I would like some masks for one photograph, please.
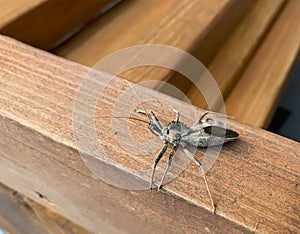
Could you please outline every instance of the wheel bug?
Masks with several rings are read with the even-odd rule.
[[[161,179],[158,189],[162,187],[165,177],[171,165],[173,156],[179,146],[185,149],[187,145],[192,145],[198,147],[204,147],[220,145],[229,141],[235,140],[240,135],[222,122],[209,118],[203,119],[211,112],[206,112],[202,114],[197,122],[191,127],[189,127],[179,120],[180,116],[179,112],[175,110],[176,116],[175,121],[171,121],[166,127],[162,127],[158,119],[152,111],[147,112],[138,110],[137,112],[146,114],[150,120],[148,122],[144,120],[132,117],[112,117],[108,116],[96,117],[99,118],[125,118],[140,121],[148,124],[149,129],[155,134],[158,135],[164,144],[160,150],[153,164],[150,182],[150,189],[152,189],[154,176],[157,165],[167,150],[169,143],[172,147],[168,159],[166,168]],[[199,168],[203,176],[207,190],[213,209],[213,213],[215,213],[215,204],[212,197],[201,162],[200,162],[194,157],[192,159]],[[149,118],[148,113],[151,117]]]
[[[158,135],[163,142],[164,143],[155,160],[153,165],[150,180],[150,190],[152,189],[154,176],[157,164],[166,152],[169,144],[172,146],[168,159],[166,168],[161,179],[158,189],[162,187],[165,177],[171,165],[173,156],[180,145],[187,154],[188,150],[186,148],[187,145],[192,145],[198,147],[207,147],[221,145],[227,142],[232,141],[238,138],[239,134],[228,126],[222,122],[209,118],[204,119],[209,113],[219,114],[217,113],[208,111],[203,113],[195,124],[191,128],[179,120],[180,114],[177,110],[173,109],[176,115],[175,120],[170,122],[166,127],[162,127],[158,119],[152,111],[136,110],[136,112],[145,114],[148,118],[148,122],[139,118],[122,116],[118,116],[114,117],[110,116],[99,116],[95,118],[108,118],[129,119],[142,122],[147,123],[149,128],[154,134]],[[198,166],[202,174],[211,203],[212,207],[212,212],[215,213],[216,207],[210,191],[202,164],[195,157],[191,157],[192,161]],[[125,79],[124,80],[134,92],[134,96],[138,96],[130,82]]]

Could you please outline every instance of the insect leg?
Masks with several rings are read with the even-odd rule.
[[[199,168],[203,176],[203,177],[206,187],[211,203],[213,211],[213,213],[215,213],[216,207],[211,194],[210,190],[208,186],[207,180],[205,175],[204,170],[201,163],[195,158],[193,156],[192,159],[196,164]]]
[[[159,129],[160,130],[162,130],[162,127],[160,123],[155,115],[151,110],[150,112],[149,112],[152,119],[154,123]]]
[[[176,117],[175,121],[178,122],[179,122],[180,113],[175,109],[172,110],[176,113]]]
[[[160,184],[158,188],[159,190],[162,187],[164,179],[168,171],[170,166],[171,166],[172,160],[172,158],[175,152],[178,147],[178,145],[176,144],[174,144],[170,152],[169,157],[167,162],[167,166],[162,177]]]
[[[234,117],[226,115],[221,113],[211,111],[207,111],[202,114],[197,122],[198,124],[202,121],[205,116],[209,114],[213,114],[219,116],[220,116],[227,119],[229,118],[230,119],[235,119]]]
[[[207,111],[202,114],[197,122],[198,123],[200,123],[204,117],[210,113],[211,112]]]
[[[165,143],[161,149],[156,159],[155,160],[152,170],[150,184],[150,189],[152,189],[153,180],[155,172],[156,167],[158,163],[166,151],[168,146],[168,142],[165,142]]]

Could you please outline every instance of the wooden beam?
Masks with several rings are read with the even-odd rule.
[[[46,50],[50,50],[57,46],[65,40],[77,32],[89,22],[101,13],[107,3],[111,2],[111,0],[92,0],[88,1],[70,0],[28,1],[0,1],[5,3],[0,5],[0,11],[3,15],[0,19],[0,33],[6,35],[10,36],[26,43]]]
[[[6,25],[12,22],[18,18],[42,4],[45,0],[23,0],[17,1],[19,0],[11,1],[1,0],[0,3],[0,28],[2,28]]]
[[[250,9],[242,20],[238,25],[208,66],[208,68],[215,80],[222,94],[224,101],[240,77],[243,71],[251,59],[264,36],[268,33],[271,26],[276,20],[276,17],[283,7],[285,0],[277,0],[273,1],[261,0],[255,3],[254,7]],[[206,101],[195,85],[187,92],[187,95],[193,104],[203,108],[207,108],[207,101],[211,103],[211,107],[215,110],[219,110],[220,101],[212,91],[210,97],[206,96]],[[199,79],[198,85],[204,89],[208,88],[206,84]],[[232,112],[233,116],[236,113]]]
[[[249,232],[253,231],[264,232],[299,232],[300,220],[298,215],[300,172],[299,158],[300,144],[263,130],[239,123],[233,120],[228,120],[227,124],[240,133],[240,140],[225,145],[213,166],[207,174],[209,185],[217,206],[216,215],[211,214],[209,198],[203,181],[196,166],[189,164],[183,173],[164,187],[163,191],[138,191],[126,190],[112,186],[100,180],[89,170],[79,154],[72,130],[73,124],[78,124],[84,129],[90,122],[74,122],[72,115],[74,101],[81,82],[88,72],[88,68],[38,50],[1,35],[0,40],[1,79],[0,85],[0,182],[80,226],[93,232],[119,232],[192,233],[212,232],[217,233]],[[157,150],[150,152],[153,157],[146,157],[123,148],[115,141],[123,138],[126,129],[112,129],[111,121],[106,119],[97,119],[96,124],[97,140],[103,145],[103,150],[98,152],[97,158],[89,156],[90,164],[101,172],[106,169],[113,179],[128,179],[131,183],[148,182],[149,177],[138,177],[129,170],[133,168],[151,168]],[[186,104],[178,100],[145,88],[137,87],[138,98],[152,97],[153,102],[145,102],[144,106],[154,111],[164,125],[175,117],[171,106],[179,107],[184,122],[190,125],[203,111]],[[120,98],[129,85],[124,80],[116,78],[103,91],[97,104],[96,115],[111,115],[119,100],[123,110],[129,109],[131,103],[136,97],[132,95],[125,99]],[[133,122],[129,127],[134,137],[141,142],[148,140],[151,135],[147,129],[147,125]],[[110,75],[96,72],[94,84],[98,84],[103,88]],[[92,93],[96,91],[92,87],[83,93],[86,109]],[[100,158],[108,156],[113,161],[109,164]],[[88,112],[80,111],[75,113],[84,118]],[[194,157],[201,159],[203,151],[199,150]],[[155,137],[153,143],[161,145],[160,140]]]
[[[30,199],[0,183],[0,227],[11,233],[78,233],[84,234],[91,233],[66,219],[60,216]],[[43,198],[41,194],[37,194],[41,199]]]
[[[124,1],[106,14],[98,18],[95,22],[66,43],[54,51],[56,54],[73,61],[90,66],[94,65],[106,56],[120,49],[139,44],[162,44],[176,47],[197,56],[203,62],[207,62],[216,52],[245,13],[256,2],[249,0],[242,1],[216,0],[207,0],[175,1],[171,0],[163,1],[156,0],[148,1],[138,0],[140,1]],[[120,75],[134,82],[139,82],[152,79],[163,81],[167,80],[173,71],[157,67],[149,66],[129,70]]]
[[[228,98],[225,102],[228,113],[234,115],[243,122],[260,127],[268,127],[274,112],[276,110],[277,104],[287,80],[288,75],[298,54],[300,42],[300,28],[297,20],[299,16],[300,6],[300,1],[296,0],[289,0],[268,34],[264,39],[257,51],[231,92]]]

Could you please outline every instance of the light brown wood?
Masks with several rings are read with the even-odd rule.
[[[156,0],[148,1],[138,0],[140,1],[124,1],[106,14],[99,18],[95,23],[88,27],[71,40],[53,52],[67,59],[91,66],[94,65],[106,56],[120,49],[135,45],[144,44],[160,44],[172,46],[191,53],[197,53],[201,60],[208,60],[221,45],[231,30],[238,22],[243,15],[254,3],[253,1],[203,0],[181,1],[175,1],[171,0],[163,1]],[[163,81],[167,79],[172,71],[156,67],[147,67],[137,68],[121,74],[121,76],[134,82],[138,82],[148,80],[158,80]],[[238,10],[232,11],[233,8]]]
[[[28,44],[47,50],[52,49],[78,31],[90,21],[100,14],[103,7],[111,0],[92,0],[88,1],[72,0],[59,0],[39,1],[35,0],[31,1],[0,1],[5,3],[1,5],[0,10],[4,10],[0,21],[0,33],[6,35],[13,37]]]
[[[264,35],[267,34],[271,24],[276,20],[275,18],[284,5],[285,0],[279,0],[273,1],[265,0],[261,0],[256,3],[254,7],[249,10],[246,15],[230,36],[230,38],[225,42],[220,50],[214,58],[212,62],[208,65],[208,69],[216,81],[224,99],[225,99],[232,89],[251,58]],[[207,108],[206,100],[210,103],[213,110],[218,110],[219,102],[218,97],[214,92],[210,92],[211,96],[205,96],[206,101],[201,95],[194,85],[186,94],[193,104],[203,108]],[[198,85],[204,89],[208,89],[207,84],[203,82],[199,78],[199,83]],[[233,116],[236,113],[232,112]]]
[[[1,182],[8,185],[13,189],[45,206],[54,212],[93,232],[127,233],[156,232],[154,233],[186,232],[199,233],[206,229],[216,232],[222,230],[245,232],[245,229],[217,215],[213,215],[208,211],[177,197],[155,191],[128,191],[110,186],[98,179],[91,173],[83,162],[77,151],[72,130],[72,111],[73,103],[79,84],[88,71],[87,68],[39,51],[7,38],[1,36],[1,62],[3,66],[1,70],[1,115],[0,122],[1,128],[0,174]],[[130,157],[121,157],[127,153],[110,140],[110,128],[106,121],[98,120],[99,131],[107,149],[116,150],[115,155],[119,155],[121,160],[133,160],[135,156],[130,153]],[[104,100],[109,99],[98,111],[108,111],[111,107],[112,98],[119,94],[119,86],[128,85],[119,79],[116,87],[112,88]],[[203,199],[203,205],[208,202],[206,192],[200,188],[198,192]],[[105,165],[97,160],[93,163],[98,169],[102,169]],[[137,126],[143,135],[148,133],[146,126]],[[151,166],[153,157],[146,157],[147,167]],[[124,176],[124,172],[116,170],[117,175]],[[148,90],[153,96],[158,94]],[[197,182],[202,179],[196,176]],[[112,172],[116,171],[111,167]]]
[[[285,7],[268,34],[256,52],[253,58],[245,70],[238,82],[234,87],[226,101],[226,108],[229,114],[236,116],[241,121],[259,127],[267,127],[276,108],[278,100],[286,82],[288,74],[299,51],[300,35],[300,29],[298,20],[300,8],[300,1],[296,0],[289,0]]]
[[[84,129],[90,122],[72,122],[72,113],[73,103],[79,86],[89,69],[85,67],[32,48],[9,38],[0,36],[1,79],[0,84],[0,182],[48,208],[52,211],[93,232],[128,233],[208,233],[246,233],[252,231],[270,233],[275,231],[299,233],[300,222],[298,214],[299,207],[300,157],[300,144],[263,130],[239,123],[234,120],[228,120],[228,124],[241,134],[239,140],[224,146],[217,160],[207,175],[208,182],[217,207],[215,216],[210,213],[210,204],[204,183],[195,165],[189,165],[183,173],[165,187],[161,192],[154,191],[129,191],[114,187],[98,179],[89,170],[78,153],[72,130],[72,123],[79,124]],[[143,183],[148,181],[125,170],[114,167],[117,163],[128,168],[151,168],[156,151],[150,152],[153,157],[145,157],[124,149],[114,140],[123,138],[126,129],[113,130],[110,119],[96,119],[97,137],[104,147],[103,151],[99,151],[99,156],[109,155],[114,163],[109,166],[103,161],[89,156],[94,168],[111,174],[131,183]],[[141,101],[146,97],[161,101],[145,102],[144,106],[154,111],[164,125],[175,117],[170,105],[178,107],[182,115],[181,120],[190,125],[194,122],[193,107],[175,99],[146,88],[141,87],[136,90]],[[123,110],[129,109],[131,102],[137,97],[133,95],[126,99],[119,98],[128,87],[128,83],[121,79],[115,79],[101,94],[95,115],[111,115],[118,99]],[[133,135],[140,141],[145,141],[151,136],[145,123],[133,122],[129,125]],[[110,75],[96,72],[98,82],[102,88]],[[95,90],[93,86],[84,94],[87,111],[89,107],[88,101]],[[196,158],[202,159],[203,149],[196,152]],[[82,117],[88,115],[86,111],[76,112]],[[156,136],[153,141],[159,145],[160,141]],[[197,117],[203,110],[196,109]]]
[[[2,0],[0,2],[0,28],[1,28],[15,20],[35,8],[42,4],[45,0],[16,0],[12,1]]]

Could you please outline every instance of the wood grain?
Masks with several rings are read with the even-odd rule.
[[[260,127],[267,127],[272,117],[277,105],[280,96],[287,81],[287,77],[298,53],[300,41],[300,28],[298,22],[300,7],[300,1],[294,0],[289,0],[285,7],[268,34],[256,52],[253,58],[246,68],[238,82],[234,87],[228,98],[225,102],[228,113],[235,116],[243,122]]]
[[[262,39],[268,32],[271,25],[276,19],[277,14],[282,8],[286,0],[269,1],[267,0],[261,0],[256,3],[254,7],[250,9],[222,47],[208,66],[208,68],[215,80],[222,94],[224,101],[233,88],[245,68],[255,52],[255,51]],[[187,92],[187,95],[193,104],[203,108],[207,108],[207,101],[211,103],[212,109],[219,110],[220,101],[212,91],[211,96],[203,98],[195,85]],[[199,79],[199,83],[198,85],[204,89],[208,88],[206,84]],[[230,113],[235,116],[234,112]]]
[[[221,45],[246,11],[255,3],[253,1],[203,0],[181,1],[175,1],[171,0],[163,1],[156,0],[148,1],[138,0],[140,1],[124,1],[106,14],[99,18],[95,23],[88,27],[71,40],[54,51],[56,54],[73,61],[90,66],[94,65],[106,56],[116,51],[130,46],[144,44],[160,44],[172,46],[193,54],[198,53],[200,61],[205,61],[209,59]],[[154,80],[165,81],[172,72],[168,69],[163,69],[158,67],[148,66],[130,70],[121,74],[121,76],[134,82],[139,82],[147,80]]]
[[[300,144],[263,130],[248,126],[231,119],[226,122],[241,134],[239,140],[225,145],[213,166],[206,175],[217,206],[216,215],[209,213],[210,205],[204,183],[195,165],[190,164],[181,175],[165,186],[163,191],[135,191],[121,189],[110,185],[97,178],[87,167],[78,153],[71,126],[76,123],[84,129],[90,122],[86,111],[76,112],[87,122],[74,122],[73,104],[81,83],[89,70],[88,68],[38,50],[6,37],[0,36],[1,79],[0,84],[0,182],[8,186],[80,226],[93,232],[128,233],[245,233],[253,231],[270,233],[275,232],[300,232],[299,205],[300,168],[299,161]],[[104,148],[99,153],[98,158],[88,157],[95,169],[104,170],[117,178],[139,183],[148,181],[129,172],[131,168],[150,168],[155,157],[143,157],[135,152],[124,150],[116,140],[125,136],[125,129],[112,130],[111,120],[98,119],[95,124],[99,140]],[[190,125],[202,111],[173,98],[142,87],[136,87],[141,102],[146,97],[151,97],[153,102],[145,101],[144,106],[153,110],[164,125],[174,117],[171,105],[178,108],[182,114],[182,120]],[[121,96],[130,87],[124,80],[115,78],[103,91],[98,101],[95,115],[111,115],[119,102],[123,110],[131,111],[130,105],[136,97],[132,95],[125,99]],[[132,133],[140,141],[146,141],[150,135],[145,124],[132,122],[129,127]],[[102,89],[112,76],[96,71],[94,84],[99,84]],[[85,110],[96,107],[90,105],[91,95],[98,91],[92,88],[83,93]],[[108,165],[100,158],[108,155],[114,163]],[[196,158],[202,159],[203,149],[196,152]],[[154,143],[161,144],[159,139],[154,138]],[[94,140],[85,135],[87,140]],[[130,169],[123,169],[117,164]]]
[[[0,23],[0,33],[6,35],[10,36],[26,43],[46,50],[50,50],[57,46],[72,35],[77,32],[90,21],[100,14],[105,5],[111,1],[109,0],[92,0],[88,1],[70,0],[63,0],[35,1],[0,1],[3,2],[11,2],[1,5],[0,10],[4,8],[4,12],[2,20]]]

